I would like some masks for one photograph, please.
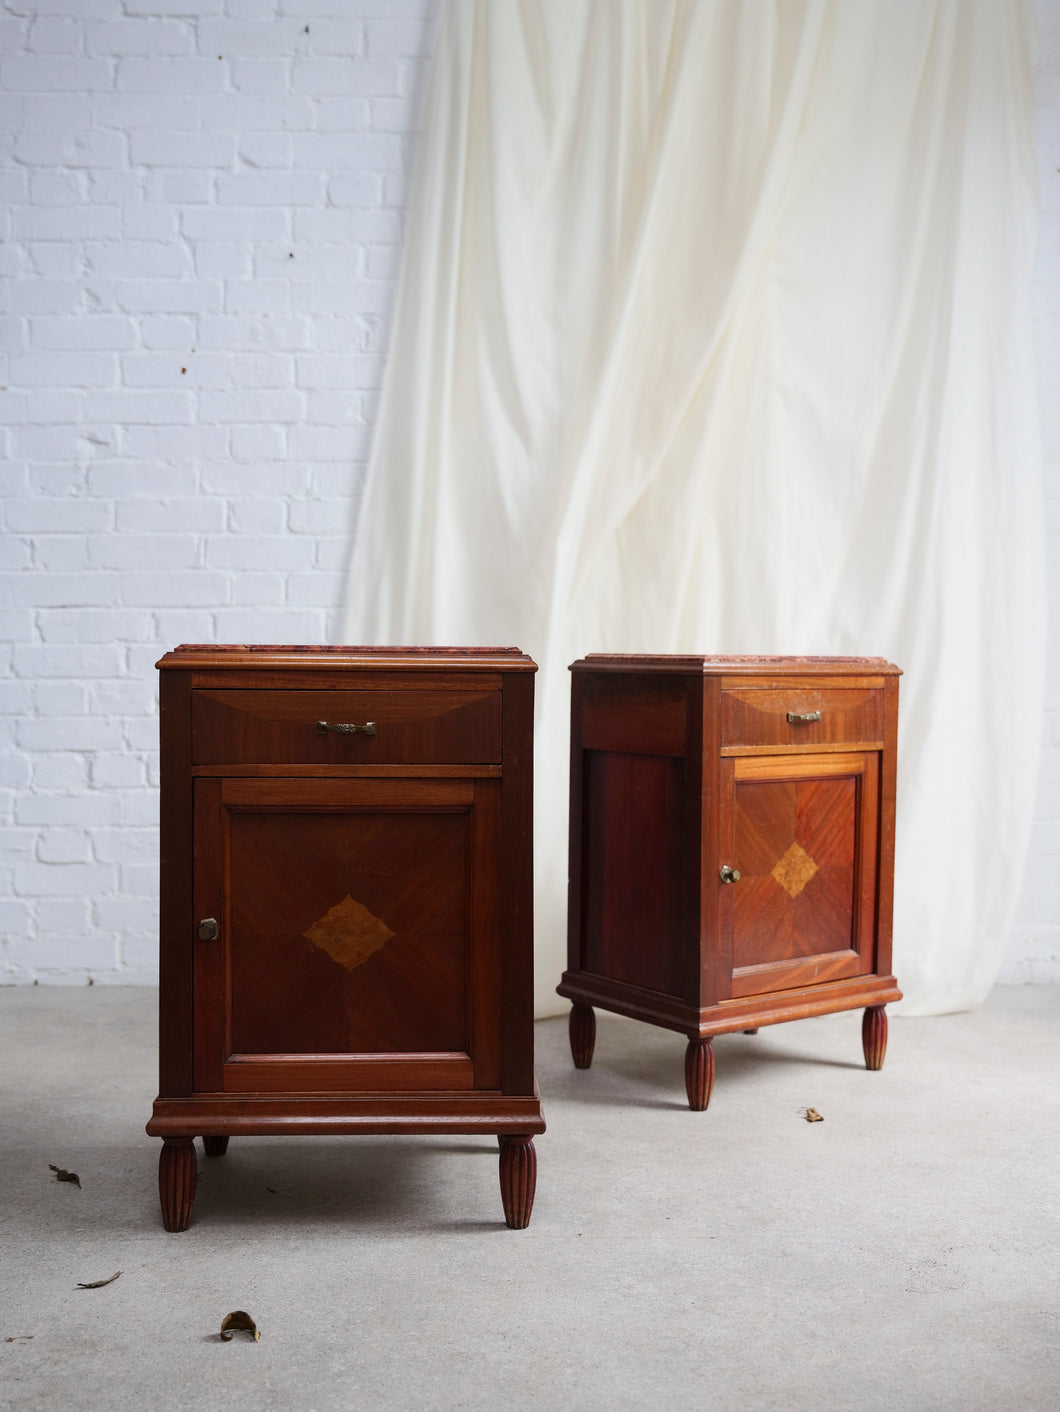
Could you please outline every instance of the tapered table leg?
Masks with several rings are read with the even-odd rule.
[[[591,1064],[595,1045],[596,1029],[595,1013],[592,1007],[575,1001],[572,1005],[569,1017],[569,1039],[574,1066],[579,1069],[588,1069]]]
[[[704,1111],[708,1107],[714,1082],[715,1068],[714,1052],[711,1039],[689,1038],[685,1059],[685,1078],[689,1107],[694,1111]]]
[[[502,1201],[507,1225],[513,1229],[524,1229],[530,1224],[536,1186],[537,1160],[532,1138],[501,1136],[500,1141],[499,1174]]]
[[[865,1008],[862,1026],[862,1041],[866,1067],[870,1070],[878,1070],[882,1068],[886,1051],[888,1034],[888,1025],[885,1006],[873,1006]]]
[[[216,1157],[223,1156],[227,1151],[229,1140],[229,1135],[203,1136],[203,1142],[206,1155]]]
[[[158,1181],[162,1217],[165,1229],[171,1232],[181,1232],[187,1229],[190,1221],[197,1181],[197,1157],[193,1136],[165,1140],[159,1158]]]

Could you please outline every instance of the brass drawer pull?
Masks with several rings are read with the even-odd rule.
[[[739,881],[741,876],[740,871],[729,865],[723,865],[720,870],[719,876],[722,883],[729,884],[733,884]]]
[[[803,713],[787,712],[787,721],[790,723],[812,723],[821,721],[821,710]]]
[[[205,941],[212,941],[217,940],[220,930],[217,920],[210,916],[199,921],[197,928],[197,933],[200,940]]]
[[[324,735],[328,733],[355,734],[359,733],[372,736],[376,735],[376,722],[370,721],[362,724],[348,723],[329,723],[325,721],[318,721],[316,727],[317,734]]]

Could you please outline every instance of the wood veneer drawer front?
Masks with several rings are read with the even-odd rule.
[[[721,747],[754,746],[791,746],[878,742],[883,736],[883,689],[820,689],[808,684],[780,689],[752,689],[728,690],[721,693]]]
[[[192,763],[196,765],[249,764],[460,764],[501,763],[501,692],[393,691],[197,690],[192,697]]]

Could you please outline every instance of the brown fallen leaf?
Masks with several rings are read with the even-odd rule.
[[[79,1282],[76,1287],[80,1289],[92,1289],[104,1287],[115,1281],[123,1273],[119,1271],[108,1278],[93,1282]]]
[[[230,1341],[233,1337],[235,1331],[245,1331],[252,1334],[255,1342],[260,1340],[261,1334],[254,1321],[249,1314],[241,1310],[237,1310],[226,1315],[221,1323],[220,1336],[221,1341]]]
[[[81,1184],[78,1174],[58,1167],[53,1164],[49,1164],[49,1168],[56,1174],[56,1180],[60,1182],[64,1182],[76,1184],[80,1188]]]
[[[814,1108],[810,1107],[805,1110],[806,1122],[818,1122],[823,1121],[823,1116]]]

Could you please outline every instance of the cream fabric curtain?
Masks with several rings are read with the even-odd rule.
[[[539,660],[536,815],[538,1013],[555,1013],[565,945],[568,662],[589,651],[886,654],[903,669],[895,965],[909,1013],[964,1008],[982,998],[997,972],[1019,883],[1033,807],[1044,657],[1042,497],[1029,309],[1037,204],[1032,125],[1033,14],[1026,0],[451,0],[442,13],[385,382],[349,580],[344,636],[350,642],[517,644]]]

